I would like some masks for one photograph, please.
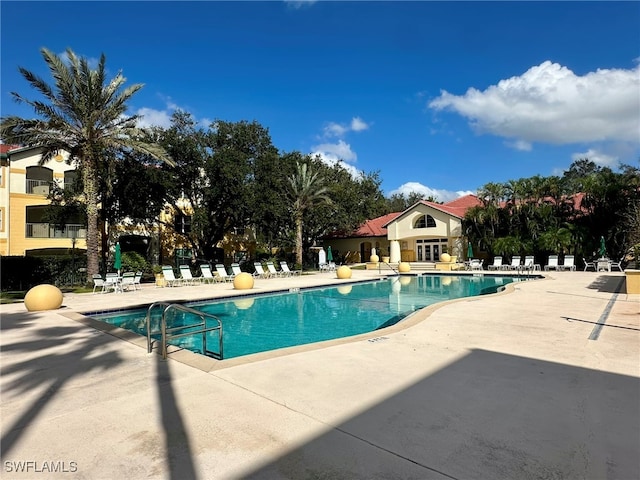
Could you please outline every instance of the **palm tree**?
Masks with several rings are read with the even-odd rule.
[[[297,172],[288,178],[290,189],[289,193],[290,197],[293,202],[293,212],[296,229],[296,263],[302,266],[303,242],[303,219],[305,211],[315,205],[322,203],[332,204],[332,200],[327,195],[328,190],[324,183],[324,178],[320,177],[318,172],[314,172],[307,163],[301,162],[297,162]]]
[[[32,87],[42,94],[46,100],[29,100],[15,92],[10,93],[16,101],[31,106],[39,119],[25,119],[15,116],[3,117],[0,121],[0,137],[6,143],[42,147],[41,165],[48,162],[62,150],[66,151],[81,173],[84,187],[84,198],[87,217],[87,277],[99,272],[98,255],[99,251],[98,208],[100,193],[98,174],[105,164],[113,160],[113,152],[134,151],[148,155],[158,160],[172,163],[171,158],[161,146],[144,141],[144,131],[136,127],[138,116],[126,116],[126,102],[144,85],[136,84],[123,88],[126,80],[120,72],[110,80],[105,79],[105,57],[102,53],[96,69],[92,71],[86,58],[80,58],[69,48],[66,52],[66,60],[44,48],[40,51],[55,82],[52,87],[35,74],[21,67],[19,71]]]

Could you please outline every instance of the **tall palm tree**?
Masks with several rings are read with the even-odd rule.
[[[120,72],[109,81],[105,76],[105,57],[102,53],[96,69],[90,69],[87,58],[80,58],[70,49],[66,50],[66,60],[44,48],[40,51],[55,82],[51,86],[37,75],[21,67],[19,71],[29,84],[44,96],[44,100],[29,100],[15,92],[10,93],[16,101],[31,106],[39,119],[25,119],[15,116],[3,117],[0,121],[0,137],[6,143],[38,147],[42,149],[41,165],[48,162],[62,150],[68,152],[70,162],[74,163],[82,174],[87,221],[87,273],[89,278],[99,271],[98,255],[99,251],[98,208],[100,194],[99,173],[102,167],[118,151],[137,151],[148,155],[158,160],[172,163],[171,159],[162,147],[145,141],[144,132],[136,126],[138,116],[126,116],[126,103],[144,85],[136,84],[124,88],[125,79]]]
[[[303,220],[305,211],[315,205],[322,203],[327,203],[331,205],[332,201],[327,194],[328,189],[325,185],[324,178],[319,175],[319,172],[314,172],[306,162],[297,162],[297,172],[288,178],[290,189],[289,191],[290,197],[293,202],[293,212],[296,228],[296,263],[302,266],[303,242]]]

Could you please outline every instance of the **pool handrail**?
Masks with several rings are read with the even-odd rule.
[[[152,352],[154,340],[151,337],[152,333],[161,333],[162,349],[162,359],[167,360],[167,354],[168,340],[191,335],[202,334],[203,348],[203,354],[211,353],[213,357],[220,360],[224,358],[223,353],[223,331],[222,322],[217,316],[179,304],[165,301],[158,301],[149,306],[145,320],[147,335],[147,343],[148,353]],[[198,316],[201,320],[200,323],[167,328],[166,319],[166,314],[171,310],[178,310]],[[207,350],[206,341],[206,332],[218,330],[219,344],[219,353]],[[151,332],[151,311],[158,307],[164,307],[162,314],[160,326],[160,331]],[[214,319],[218,326],[206,327],[206,318]],[[173,333],[180,330],[196,328],[197,327],[203,327],[199,330],[179,333]]]

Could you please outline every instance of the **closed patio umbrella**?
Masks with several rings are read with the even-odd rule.
[[[119,242],[115,245],[114,263],[113,265],[114,269],[118,271],[118,275],[120,273],[121,265],[121,248]]]
[[[469,259],[473,257],[473,248],[471,242],[468,242],[467,258]]]
[[[333,259],[332,250],[331,246],[328,246],[327,253],[327,262],[333,262]]]
[[[601,236],[600,242],[600,246],[599,251],[600,258],[605,258],[606,254],[606,246],[604,236]]]

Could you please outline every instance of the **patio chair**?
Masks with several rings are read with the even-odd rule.
[[[111,273],[106,273],[105,278],[106,290],[112,289],[116,292],[123,291],[121,290],[120,277],[117,272],[109,272]]]
[[[216,271],[218,275],[221,279],[221,281],[226,282],[232,281],[234,279],[234,275],[230,275],[227,271],[225,266],[222,264],[216,264]]]
[[[302,270],[290,270],[290,269],[286,261],[282,261],[284,262],[280,262],[280,265],[282,270],[285,274],[289,276],[300,275],[301,271]]]
[[[180,265],[179,268],[180,273],[183,283],[187,285],[194,285],[197,283],[202,283],[202,277],[193,277],[191,270],[189,265]]]
[[[125,272],[120,280],[120,286],[123,291],[131,289],[135,290],[135,273],[133,272]]]
[[[162,271],[166,285],[170,287],[179,286],[182,284],[182,279],[176,278],[172,266],[162,266]]]
[[[535,264],[535,260],[533,255],[529,255],[531,256],[525,256],[524,267],[526,268],[530,268],[537,271],[541,270],[541,265],[537,264]]]
[[[502,256],[495,256],[493,262],[493,264],[488,266],[489,271],[490,270],[499,270],[503,268],[502,261]]]
[[[511,262],[511,264],[507,267],[511,270],[516,270],[520,268],[521,264],[521,256],[513,256]]]
[[[138,290],[141,289],[141,281],[143,274],[141,271],[137,271],[134,277],[134,282],[133,286],[134,290]]]
[[[93,293],[95,294],[97,289],[99,288],[100,289],[100,293],[105,293],[107,290],[107,285],[105,281],[102,277],[102,276],[98,274],[94,274],[92,277],[93,284],[94,282]]]
[[[545,266],[545,271],[550,271],[548,270],[554,269],[557,271],[559,266],[558,263],[558,255],[550,255],[548,260],[548,264],[546,265]]]
[[[254,266],[255,270],[254,277],[261,278],[267,278],[271,277],[269,272],[265,272],[261,262],[254,262]]]
[[[575,259],[574,255],[565,255],[563,264],[562,265],[558,265],[558,270],[563,270],[567,269],[570,271],[575,271],[576,267],[575,266]]]
[[[241,267],[240,267],[239,263],[232,263],[231,266],[232,272],[234,277],[242,273]]]
[[[267,262],[267,268],[270,275],[278,277],[283,276],[281,271],[276,270],[275,266],[273,262]]]
[[[200,266],[201,274],[202,281],[205,283],[214,283],[216,282],[218,277],[213,275],[210,265],[206,264],[204,264]]]
[[[584,271],[586,271],[590,268],[594,270],[595,271],[597,270],[596,263],[595,261],[588,261],[585,259],[583,259],[585,265],[584,267]]]
[[[624,259],[624,257],[618,261],[610,261],[610,267],[611,271],[615,268],[616,268],[620,271],[623,271],[621,264]]]
[[[471,259],[469,265],[470,270],[483,270],[483,260],[481,259]]]

